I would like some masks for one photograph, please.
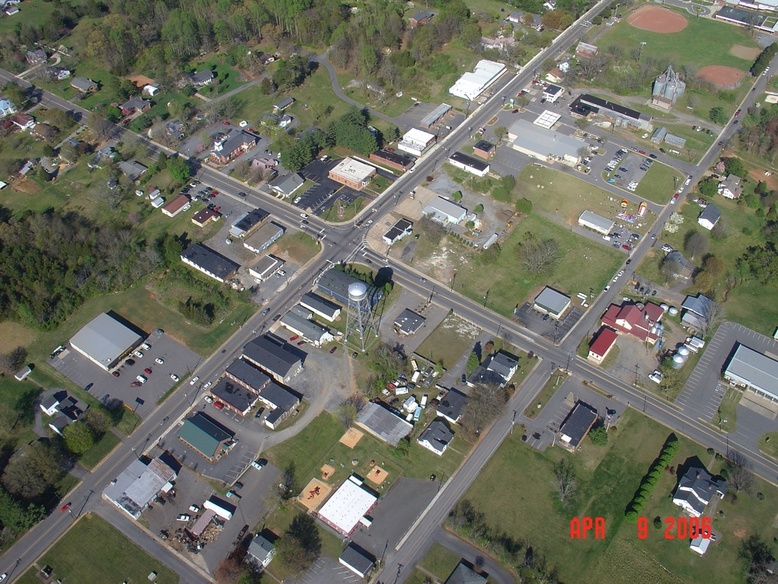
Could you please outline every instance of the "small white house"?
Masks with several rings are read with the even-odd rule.
[[[690,549],[700,555],[704,555],[707,550],[711,540],[708,538],[698,537],[691,540]]]

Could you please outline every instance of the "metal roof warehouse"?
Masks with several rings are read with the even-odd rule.
[[[104,370],[108,370],[115,366],[121,359],[141,342],[142,337],[107,313],[103,313],[97,316],[79,331],[70,341],[72,347]]]
[[[724,377],[731,382],[745,386],[759,395],[778,403],[778,362],[742,344],[738,343],[737,347],[724,372]]]

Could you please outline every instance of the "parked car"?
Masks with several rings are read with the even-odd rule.
[[[224,403],[215,400],[213,404],[215,408],[219,410],[223,410],[225,406]]]
[[[171,372],[170,377],[174,382],[176,382],[180,381],[180,377],[173,373],[172,373]]]
[[[150,375],[153,373],[152,369],[150,368],[145,368],[144,371],[145,374]]]
[[[140,350],[136,350],[133,354],[138,358],[143,358],[144,354]]]
[[[262,310],[261,314],[262,316],[266,316],[269,313],[270,309],[268,308],[266,308]]]
[[[211,404],[214,401],[213,398],[209,395],[204,396],[204,402]]]
[[[60,511],[63,512],[67,511],[71,508],[72,504],[72,502],[68,502],[60,508]]]
[[[125,365],[129,366],[133,366],[135,364],[135,360],[131,359],[127,359],[125,362]]]
[[[335,353],[337,349],[337,345],[331,348],[329,352],[331,354]]]
[[[151,349],[151,345],[149,343],[145,342],[141,345],[142,349],[143,349],[147,351]]]
[[[191,385],[195,385],[199,380],[200,379],[199,376],[195,376],[191,379],[190,384]]]
[[[148,378],[143,375],[138,375],[136,378],[137,381],[141,384],[145,384],[148,380]]]
[[[211,386],[212,382],[209,381],[205,383],[203,387],[205,389],[209,388]]]
[[[120,376],[120,372],[118,371],[113,371],[112,374],[114,377],[118,377]]]
[[[266,459],[260,458],[259,459],[252,461],[251,466],[259,470],[263,468],[267,463]]]
[[[236,489],[242,489],[244,486],[242,482],[238,481],[236,481],[233,486],[235,490]]]
[[[299,337],[299,335],[294,335],[288,340],[291,342],[296,341]]]
[[[190,505],[189,510],[196,513],[200,511],[200,506],[195,504],[191,504],[193,505]]]
[[[160,364],[164,364],[164,359],[161,357],[157,357],[155,360],[156,363]]]
[[[179,514],[176,519],[178,521],[182,521],[186,522],[190,520],[191,518],[192,517],[188,514]]]
[[[228,490],[225,497],[230,498],[234,497],[238,494],[234,491],[232,490]]]

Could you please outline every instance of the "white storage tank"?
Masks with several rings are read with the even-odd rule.
[[[679,311],[678,308],[674,307],[671,306],[668,311],[669,315],[671,316],[675,316],[677,315]]]
[[[673,363],[673,368],[676,369],[680,369],[683,365],[685,361],[685,357],[679,354],[675,354],[672,359]]]
[[[682,345],[682,346],[678,348],[678,354],[684,357],[688,357],[689,353],[690,355],[690,351],[689,349],[686,345]]]

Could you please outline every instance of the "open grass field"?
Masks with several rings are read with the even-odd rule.
[[[684,177],[679,172],[667,165],[660,163],[656,163],[652,165],[638,185],[635,191],[637,195],[647,200],[655,203],[666,204],[671,197],[677,185],[683,184]]]
[[[607,47],[613,44],[623,47],[627,53],[641,42],[645,42],[642,55],[655,57],[660,60],[670,62],[677,67],[683,64],[691,64],[697,69],[707,65],[724,65],[746,70],[750,67],[751,61],[736,57],[729,52],[735,44],[750,48],[758,45],[745,29],[706,18],[693,18],[685,11],[677,10],[687,18],[687,27],[680,32],[667,34],[640,30],[630,25],[626,19],[608,29],[598,40],[598,46]]]
[[[762,435],[759,440],[759,449],[764,453],[778,460],[778,431],[775,432],[770,432]]]
[[[54,10],[55,5],[44,0],[30,0],[19,6],[20,12],[12,16],[8,16],[3,13],[0,16],[0,32],[5,33],[12,33],[17,26],[25,25],[36,28],[47,22]]]
[[[360,429],[365,434],[352,449],[338,441],[346,431],[340,421],[329,413],[322,413],[298,435],[262,453],[280,469],[285,469],[290,462],[294,463],[298,485],[302,488],[312,478],[322,479],[321,467],[327,463],[336,470],[326,482],[336,486],[341,484],[352,472],[366,478],[372,468],[371,461],[388,472],[387,478],[378,486],[372,485],[378,492],[385,492],[399,476],[426,479],[433,473],[440,477],[449,477],[460,464],[472,445],[465,438],[465,431],[458,431],[445,454],[441,457],[415,443],[415,439],[435,415],[429,407],[410,435],[411,443],[408,456],[399,457],[394,454],[395,449]]]
[[[192,64],[192,68],[197,71],[212,70],[219,80],[201,89],[199,93],[204,96],[209,98],[213,98],[233,90],[243,85],[246,82],[240,79],[240,73],[225,63],[224,60],[218,58],[210,58],[200,62]]]
[[[650,526],[647,540],[638,540],[636,525],[623,519],[624,510],[669,433],[668,429],[629,409],[610,434],[607,446],[597,447],[584,440],[583,450],[572,455],[555,448],[540,453],[526,446],[518,436],[508,437],[492,458],[465,496],[486,516],[486,523],[532,545],[536,555],[544,555],[558,570],[561,581],[592,583],[623,581],[625,565],[635,566],[630,572],[630,581],[639,584],[706,581],[742,583],[741,565],[737,557],[740,540],[750,533],[760,533],[770,542],[775,535],[772,487],[759,480],[755,490],[766,494],[762,502],[754,496],[742,494],[734,505],[730,500],[719,501],[718,508],[725,512],[723,517],[717,515],[712,525],[719,538],[702,558],[689,550],[687,540],[665,541],[663,530]],[[552,486],[554,461],[566,457],[574,466],[579,485],[579,495],[570,509],[563,510],[555,499]],[[666,471],[661,477],[643,513],[650,521],[656,516],[675,517],[681,514],[668,497],[676,485],[676,478]],[[593,539],[570,541],[569,523],[572,516],[604,516],[606,523],[606,540]],[[721,466],[700,446],[679,436],[681,448],[673,463],[678,465],[694,455],[715,474]],[[492,497],[496,485],[500,485],[501,497]]]
[[[34,341],[37,332],[16,322],[8,321],[0,322],[0,353],[7,353],[19,346],[27,347]]]
[[[583,290],[602,288],[623,260],[623,255],[612,248],[582,237],[536,212],[518,222],[505,242],[501,243],[499,254],[494,260],[486,260],[471,248],[448,240],[453,252],[450,257],[457,272],[455,288],[474,300],[484,303],[484,296],[488,294],[486,307],[505,315],[511,314],[515,306],[524,302],[543,285],[549,285],[568,294]],[[517,265],[516,247],[526,238],[527,232],[537,239],[554,239],[559,245],[562,255],[551,274],[529,274]]]
[[[40,393],[40,388],[29,381],[19,383],[11,375],[0,378],[0,442],[15,447],[19,447],[36,439],[38,435],[33,431],[34,411],[37,407],[33,401]]]
[[[577,225],[578,218],[584,210],[589,210],[606,217],[615,218],[617,212],[621,210],[617,196],[580,179],[574,175],[549,168],[528,165],[519,176],[517,190],[519,195],[533,202],[533,210],[539,210],[566,226]],[[633,204],[625,210],[637,214],[637,205]],[[657,167],[669,168],[659,164],[654,164],[649,173]],[[656,216],[651,212],[647,217],[652,221]],[[665,193],[665,201],[670,196]],[[672,190],[672,177],[670,182]],[[521,224],[517,229],[521,230]]]
[[[448,315],[422,343],[415,352],[444,368],[453,367],[465,352],[473,349],[474,340],[480,332],[480,329],[456,316]]]
[[[278,252],[288,256],[291,260],[303,265],[318,254],[321,248],[317,241],[308,234],[301,232],[288,233],[281,237],[276,243]]]
[[[456,554],[435,541],[419,563],[419,567],[429,573],[434,575],[441,581],[445,581],[458,564],[461,558]]]
[[[341,206],[337,203],[328,209],[325,213],[321,215],[321,219],[325,221],[334,223],[350,221],[362,210],[366,201],[364,197],[357,197],[353,202],[345,206]]]
[[[737,427],[737,413],[738,405],[743,394],[739,389],[728,388],[722,401],[719,406],[719,410],[709,422],[716,428],[720,427],[722,432],[726,433],[733,432]]]
[[[568,377],[566,374],[554,374],[546,383],[535,400],[527,406],[523,414],[532,420],[540,414],[545,406],[561,385]]]
[[[179,583],[179,577],[161,562],[149,555],[139,547],[127,539],[102,518],[89,514],[80,519],[38,562],[38,566],[50,565],[54,570],[53,579],[60,579],[64,582],[146,582],[149,574],[153,571],[157,574],[155,582],[160,584]],[[31,568],[18,580],[22,584],[36,584],[40,582],[35,568]],[[88,550],[88,560],[85,559],[85,550]]]
[[[119,438],[109,430],[94,446],[87,451],[80,457],[79,462],[81,465],[90,470],[94,468],[99,462],[121,442]]]

